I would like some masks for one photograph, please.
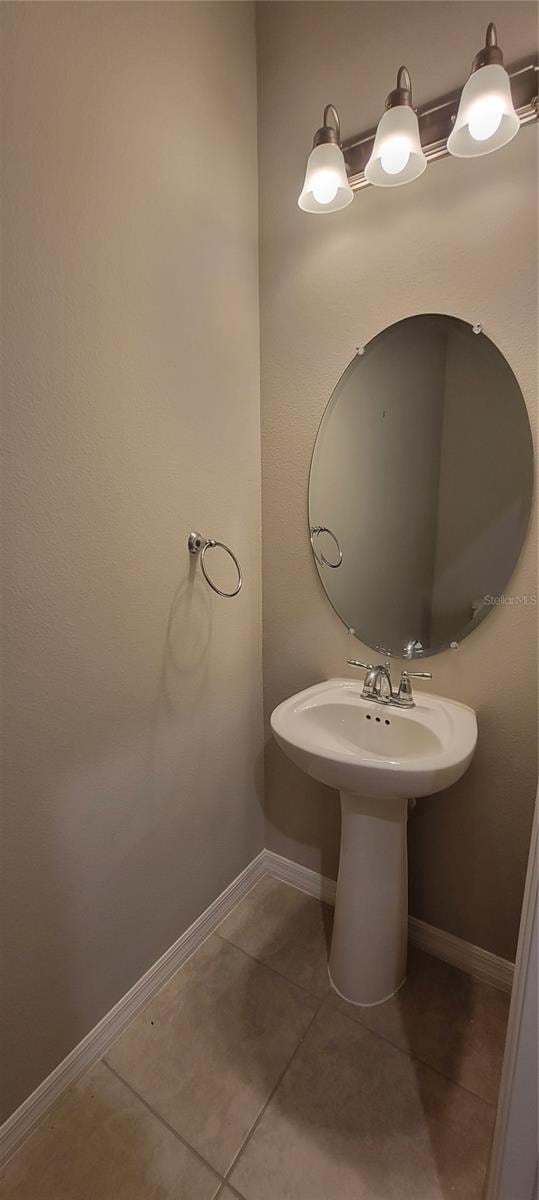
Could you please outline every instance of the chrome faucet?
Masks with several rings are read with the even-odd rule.
[[[390,702],[392,694],[392,685],[389,667],[389,663],[369,667],[364,682],[363,695],[366,699],[368,697],[376,700],[380,703],[386,704]]]
[[[412,689],[411,679],[416,678],[430,679],[433,675],[429,672],[410,672],[406,670],[402,671],[398,691],[393,690],[390,672],[390,662],[376,665],[363,663],[349,658],[346,663],[351,666],[364,669],[366,673],[363,684],[362,698],[386,705],[393,705],[405,708],[410,708],[415,706]]]

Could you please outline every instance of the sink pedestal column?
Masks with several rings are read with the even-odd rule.
[[[408,800],[364,797],[341,791],[342,830],[334,925],[330,957],[330,978],[335,988],[347,1001],[366,1006],[381,1003],[397,991],[406,978],[408,906],[407,883],[407,843],[406,839]]]

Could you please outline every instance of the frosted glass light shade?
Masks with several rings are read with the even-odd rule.
[[[463,89],[454,126],[447,142],[448,153],[458,157],[471,157],[484,155],[500,148],[511,140],[519,130],[520,122],[513,105],[509,76],[503,66],[498,64],[489,64],[473,72]]]
[[[319,213],[333,212],[346,207],[353,199],[353,193],[348,180],[343,154],[339,146],[333,142],[318,144],[310,153],[307,163],[304,185],[298,200],[299,207],[306,212]]]
[[[417,116],[409,105],[399,104],[386,110],[379,122],[372,152],[365,168],[365,176],[370,183],[376,186],[397,186],[410,182],[421,175],[427,167],[427,161],[421,146]]]

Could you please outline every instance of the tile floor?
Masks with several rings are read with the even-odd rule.
[[[411,950],[408,981],[396,998],[374,1009],[353,1008],[328,988],[327,953],[331,929],[332,910],[284,883],[265,877],[137,1017],[103,1059],[58,1101],[35,1133],[0,1173],[1,1200],[239,1200],[469,1200],[480,1199],[491,1139],[508,1009],[507,996],[420,952]]]

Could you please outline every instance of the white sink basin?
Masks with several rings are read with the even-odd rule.
[[[384,1002],[400,988],[406,976],[407,924],[407,853],[406,830],[408,799],[435,793],[457,781],[471,762],[478,736],[475,711],[460,703],[417,691],[414,708],[404,709],[361,698],[362,683],[351,679],[334,679],[307,689],[280,704],[270,717],[273,733],[285,753],[306,773],[340,791],[342,815],[340,859],[330,963],[330,979],[335,989],[350,1002],[366,1006]]]
[[[374,796],[411,798],[432,794],[451,785],[464,773],[473,755],[477,739],[477,726],[475,712],[464,704],[416,691],[414,708],[408,710],[361,699],[362,683],[347,679],[335,679],[311,687],[281,703],[271,715],[271,727],[278,742],[289,757],[308,774],[334,788]]]

